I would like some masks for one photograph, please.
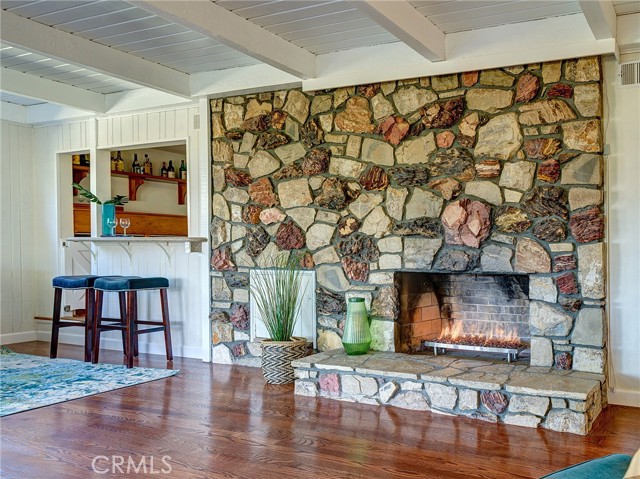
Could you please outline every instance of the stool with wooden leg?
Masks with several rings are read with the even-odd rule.
[[[54,306],[52,318],[52,332],[51,339],[50,358],[56,358],[58,345],[59,333],[60,328],[75,326],[84,328],[85,337],[84,346],[84,361],[91,361],[92,357],[94,302],[94,282],[100,276],[90,275],[83,275],[81,276],[60,276],[53,278],[52,283],[54,290]],[[85,290],[85,316],[84,321],[78,321],[65,319],[61,319],[62,295],[64,290]]]
[[[59,338],[59,329],[72,326],[84,327],[85,331],[84,361],[92,361],[93,337],[95,309],[95,298],[94,283],[101,276],[91,275],[78,275],[74,276],[60,276],[56,277],[51,281],[54,288],[54,308],[52,318],[52,330],[50,356],[52,358],[56,358]],[[61,317],[62,301],[62,294],[64,290],[85,290],[85,317],[83,321],[63,319]],[[125,308],[124,297],[120,304],[121,317],[124,317]],[[102,320],[108,322],[121,322],[121,319],[103,318]],[[123,348],[125,345],[125,334],[123,331],[122,336]]]
[[[138,335],[164,331],[166,355],[168,361],[173,361],[169,315],[167,297],[168,279],[161,277],[142,278],[138,277],[112,277],[98,279],[94,284],[96,296],[96,313],[93,352],[93,362],[97,364],[99,357],[99,343],[101,331],[117,330],[124,331],[126,339],[125,354],[125,363],[128,368],[133,367],[133,358],[138,355]],[[142,290],[158,290],[160,296],[162,321],[138,320],[137,292]],[[104,292],[118,292],[121,308],[121,316],[122,322],[118,324],[103,324],[102,315]],[[138,328],[138,326],[152,326],[154,327]]]

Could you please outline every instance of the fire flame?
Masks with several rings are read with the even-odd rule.
[[[462,344],[466,345],[516,349],[524,345],[514,330],[507,331],[501,326],[492,323],[490,331],[486,331],[480,332],[479,323],[475,323],[474,327],[470,331],[463,321],[453,321],[453,324],[450,323],[443,328],[437,342],[452,344]]]

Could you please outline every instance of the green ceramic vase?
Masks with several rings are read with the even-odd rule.
[[[347,355],[356,355],[367,354],[372,340],[370,330],[368,314],[364,302],[364,298],[355,297],[349,299],[347,307],[347,313],[345,326],[342,341],[344,347]]]

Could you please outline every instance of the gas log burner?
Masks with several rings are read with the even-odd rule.
[[[528,277],[524,275],[478,275],[403,273],[401,279],[401,341],[404,351],[417,351],[432,347],[434,355],[443,354],[448,350],[462,350],[495,355],[505,355],[508,362],[516,359],[529,346],[526,342],[529,336],[528,319]]]

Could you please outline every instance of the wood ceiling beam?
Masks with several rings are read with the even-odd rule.
[[[578,0],[579,5],[595,38],[599,40],[603,39],[616,38],[616,22],[617,18],[612,0]]]
[[[178,0],[167,1],[161,0],[126,0],[131,4],[224,44],[236,50],[299,78],[308,79],[316,76],[316,56],[312,53],[295,45],[251,22],[210,1]]]
[[[352,0],[348,2],[379,25],[425,58],[433,62],[446,60],[446,46],[445,35],[440,29],[417,10],[406,0]]]
[[[184,97],[190,97],[190,88],[189,75],[178,71],[120,51],[63,31],[53,28],[3,10],[0,14],[0,39],[4,43],[99,72],[116,78]]]
[[[73,86],[50,80],[6,68],[3,68],[0,79],[0,86],[2,90],[26,97],[68,106],[79,109],[99,113],[106,113],[105,95]]]

